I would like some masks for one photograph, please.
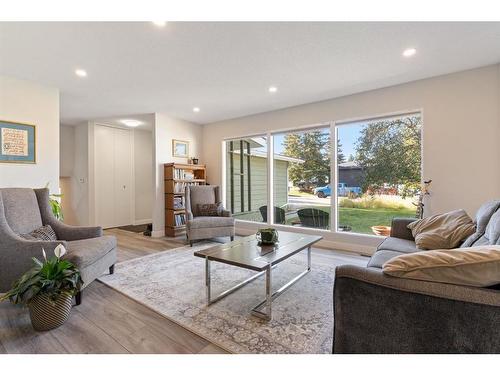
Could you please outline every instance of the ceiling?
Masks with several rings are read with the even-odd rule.
[[[37,23],[4,23],[0,25],[0,74],[26,79],[59,88],[61,93],[61,121],[67,125],[98,118],[121,117],[128,114],[161,112],[196,123],[207,123],[326,99],[500,62],[500,23],[368,23],[324,23],[232,22],[170,22],[163,28],[148,22]],[[402,57],[402,51],[409,47],[417,48],[417,54],[410,58]],[[85,69],[89,75],[84,78],[77,77],[74,72],[77,68]],[[270,85],[278,86],[278,92],[273,94],[267,91]],[[192,107],[199,107],[201,112],[193,113]]]

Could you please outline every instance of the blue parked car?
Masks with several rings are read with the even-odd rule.
[[[362,194],[362,191],[361,187],[349,187],[344,183],[338,183],[338,196],[347,196],[351,194],[353,194],[357,196]],[[327,185],[323,187],[319,187],[314,189],[314,194],[316,195],[320,198],[325,198],[331,196],[331,188],[329,183],[328,185]]]

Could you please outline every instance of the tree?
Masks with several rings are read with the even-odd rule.
[[[346,160],[344,153],[343,155],[342,145],[339,138],[338,140],[337,138],[337,164],[340,164],[345,162]]]
[[[330,174],[330,134],[324,130],[318,130],[314,131],[301,133],[290,133],[285,136],[284,141],[284,155],[305,161],[302,163],[292,163],[289,168],[289,179],[296,185],[300,182],[304,182],[309,185],[318,186],[324,185],[328,182]]]
[[[420,187],[421,173],[421,120],[420,116],[413,115],[396,119],[375,121],[368,124],[361,130],[361,135],[356,144],[357,162],[363,168],[365,176],[363,190],[369,187],[378,188],[386,184],[396,187],[403,186],[402,195],[406,196],[416,193]]]

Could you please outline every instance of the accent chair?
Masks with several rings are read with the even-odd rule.
[[[14,281],[33,266],[32,257],[42,260],[42,247],[49,256],[53,256],[55,247],[61,243],[66,247],[67,253],[64,258],[74,263],[80,271],[83,282],[82,290],[94,280],[108,270],[112,275],[117,258],[116,253],[116,238],[112,236],[103,236],[102,227],[80,227],[67,225],[56,219],[53,214],[50,206],[48,189],[12,188],[0,188],[0,292],[5,292],[11,288]],[[28,240],[21,236],[49,224],[55,233],[58,240],[52,241]],[[81,304],[81,289],[76,296],[76,305]]]
[[[235,235],[235,221],[230,212],[222,208],[222,204],[220,198],[220,190],[219,186],[205,185],[200,186],[187,186],[185,190],[185,202],[186,230],[187,238],[191,246],[195,240],[207,239],[217,237],[229,236],[232,241]],[[202,216],[200,210],[200,206],[209,204],[218,204],[221,208],[217,216]]]

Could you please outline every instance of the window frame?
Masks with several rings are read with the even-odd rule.
[[[419,114],[421,118],[421,161],[420,165],[421,175],[421,184],[425,180],[424,175],[424,133],[425,129],[424,108],[419,108],[376,114],[376,115],[347,118],[322,122],[294,127],[283,128],[275,130],[245,134],[238,136],[223,137],[221,144],[222,159],[221,168],[222,193],[221,198],[225,205],[227,199],[226,160],[227,141],[256,137],[265,137],[267,144],[267,207],[273,207],[274,201],[274,135],[286,133],[298,132],[329,127],[330,131],[330,138],[332,154],[330,157],[330,183],[332,186],[332,193],[330,197],[330,229],[323,229],[300,227],[295,227],[288,225],[273,223],[274,219],[274,209],[267,209],[267,223],[241,219],[236,219],[236,221],[247,224],[272,226],[278,229],[318,233],[331,234],[338,234],[344,236],[363,238],[381,239],[382,237],[371,234],[339,231],[337,226],[339,212],[338,208],[337,179],[338,172],[337,153],[337,149],[338,127],[355,122],[367,121],[395,117],[401,117],[413,114]]]

